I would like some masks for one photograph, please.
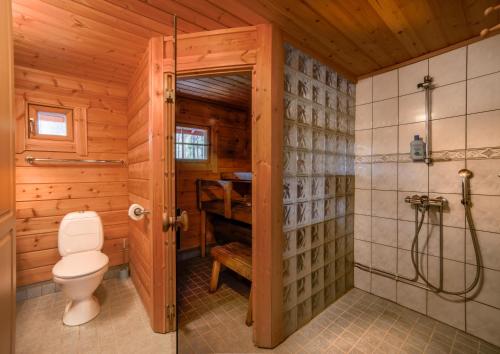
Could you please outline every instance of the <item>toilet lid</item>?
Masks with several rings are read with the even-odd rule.
[[[105,254],[99,251],[89,251],[87,252],[80,252],[64,256],[61,260],[57,262],[52,271],[54,276],[61,278],[73,278],[88,275],[97,272],[108,264],[109,259]]]

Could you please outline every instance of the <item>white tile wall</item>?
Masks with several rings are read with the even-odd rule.
[[[446,290],[462,291],[475,275],[475,258],[470,232],[467,227],[461,193],[461,181],[457,171],[466,167],[474,173],[471,182],[472,213],[481,251],[483,272],[482,286],[469,295],[471,301],[464,301],[465,297],[439,294],[406,283],[355,269],[355,286],[391,300],[477,336],[496,345],[500,345],[500,180],[500,169],[500,34],[490,38],[390,72],[362,80],[358,86],[357,96],[362,100],[357,102],[371,107],[370,113],[365,106],[356,108],[361,117],[356,135],[358,163],[364,167],[356,166],[355,216],[356,262],[369,262],[372,267],[410,277],[415,275],[410,252],[415,230],[415,212],[404,200],[405,196],[417,193],[444,197],[449,202],[443,211],[443,237],[441,246],[439,227],[439,214],[435,209],[431,211],[423,224],[419,239],[419,259],[421,272],[437,285],[440,278],[440,246],[443,253],[443,285]],[[427,72],[433,77],[435,87],[432,93],[431,147],[434,161],[432,165],[409,162],[409,147],[414,135],[424,136],[425,102],[424,93],[415,87]]]

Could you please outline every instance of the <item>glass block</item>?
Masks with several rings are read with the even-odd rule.
[[[330,69],[326,69],[325,78],[325,82],[327,86],[334,88],[336,88],[337,84],[337,73],[334,71]]]
[[[324,285],[330,284],[334,283],[335,279],[335,263],[333,260],[332,262],[326,263],[324,267]]]
[[[335,241],[328,241],[330,242],[325,242],[324,247],[324,262],[327,263],[331,262],[335,260]]]
[[[296,202],[297,198],[296,191],[297,193],[297,178],[295,177],[286,177],[284,178],[283,187],[283,202],[286,204],[292,203]]]
[[[354,156],[350,156],[346,157],[346,162],[345,167],[346,169],[344,174],[354,176],[355,172],[355,165]]]
[[[337,299],[341,297],[341,296],[345,294],[345,276],[342,276],[335,281],[335,298]]]
[[[320,245],[320,246],[312,248],[311,251],[311,270],[313,271],[324,266],[324,250],[323,245]]]
[[[291,309],[297,305],[297,297],[296,282],[293,282],[283,287],[283,302],[284,310],[287,311]]]
[[[331,132],[326,132],[325,135],[325,149],[327,153],[329,153],[333,154],[336,152],[337,142],[337,137],[335,133]]]
[[[290,335],[298,329],[297,318],[297,307],[295,307],[285,312],[284,311],[283,319],[285,337]]]
[[[283,258],[287,258],[292,256],[296,254],[297,253],[296,246],[296,230],[290,230],[292,231],[283,232]]]
[[[296,131],[297,141],[296,146],[301,149],[311,150],[312,148],[312,130],[310,126],[302,125],[298,125],[296,129]]]
[[[354,231],[354,215],[352,212],[351,214],[347,215],[345,219],[346,220],[345,229],[345,233],[348,234],[352,234]]]
[[[287,175],[295,175],[297,172],[297,154],[296,150],[290,149],[285,149],[284,152],[283,161],[284,167],[284,174]]]
[[[336,110],[337,110],[337,94],[336,90],[328,88],[326,88],[325,91],[325,107],[329,109]]]
[[[355,98],[356,94],[356,84],[349,81],[347,83],[347,93],[350,97]]]
[[[350,252],[345,255],[345,273],[347,274],[353,271],[354,269],[354,253],[352,252]]]
[[[346,272],[345,280],[345,284],[346,290],[347,291],[353,288],[354,286],[354,271],[350,271],[352,272]]]
[[[307,201],[311,199],[311,178],[309,177],[297,177],[296,180],[296,200],[301,202],[303,201]]]
[[[354,195],[352,194],[346,196],[346,205],[345,210],[346,215],[349,215],[354,213]]]
[[[312,108],[312,125],[316,127],[323,128],[325,124],[325,112],[324,110],[321,106],[317,105],[313,105]]]
[[[312,149],[316,152],[321,152],[321,153],[325,151],[325,135],[324,130],[318,129],[313,129],[312,132]]]
[[[353,139],[354,138],[355,130],[355,121],[354,117],[348,116],[348,123],[347,134],[352,135]]]
[[[346,162],[347,160],[346,155],[343,155],[337,154],[335,158],[335,174],[345,176],[347,172],[347,166]]]
[[[346,191],[346,176],[336,176],[336,189],[335,194],[337,197],[344,196]]]
[[[345,93],[347,93],[347,81],[343,76],[339,75],[337,75],[337,88],[340,92]]]
[[[345,235],[345,217],[341,216],[343,217],[337,217],[335,223],[336,224],[335,229],[336,238],[338,238]]]
[[[336,279],[337,279],[345,275],[345,258],[343,257],[339,257],[341,258],[337,258],[335,262],[335,275]]]
[[[285,44],[285,65],[295,69],[297,70],[298,68],[298,50],[297,50],[290,45],[289,44]]]
[[[337,168],[337,160],[338,160],[336,155],[329,153],[327,153],[325,157],[325,175],[327,176],[331,176],[336,174]]]
[[[324,199],[324,218],[325,220],[329,220],[335,218],[336,212],[335,208],[336,208],[335,198],[327,198],[329,199]]]
[[[311,202],[300,202],[302,203],[297,203],[297,220],[296,225],[299,226],[305,226],[311,223]]]
[[[344,256],[345,252],[345,239],[342,235],[342,237],[337,237],[335,241],[335,259],[339,259],[339,258]],[[337,268],[337,264],[336,262],[336,266]],[[342,265],[342,269],[343,271],[343,267]]]
[[[304,124],[311,124],[312,120],[312,104],[309,103],[303,100],[298,100],[297,103],[297,122]]]
[[[311,255],[310,250],[297,254],[296,259],[296,266],[297,278],[303,277],[311,272]]]
[[[319,176],[315,176],[311,178],[311,195],[312,199],[323,199],[324,197],[324,185],[325,177]]]
[[[325,81],[325,75],[326,67],[319,62],[314,60],[313,59],[312,77],[316,80],[322,83],[326,82]]]
[[[312,157],[313,158],[312,163],[312,171],[313,175],[320,176],[324,175],[325,173],[325,156],[323,153],[319,152],[315,152]]]
[[[311,290],[311,275],[309,274],[304,277],[298,279],[296,283],[297,293],[297,302],[301,302],[304,301],[310,297],[312,293]]]
[[[339,155],[344,155],[346,154],[347,142],[346,137],[343,135],[338,135],[336,138],[336,153]]]
[[[289,284],[296,281],[297,277],[296,261],[296,257],[295,256],[291,257],[290,257],[283,260],[283,271],[282,269],[283,277],[283,283],[284,285]]]
[[[347,237],[351,235],[346,235],[345,240],[345,251],[346,255],[354,251],[354,238],[352,237]]]
[[[323,291],[319,291],[311,296],[311,301],[312,315],[313,317],[317,315],[323,310],[325,306],[324,301],[324,295]]]
[[[299,71],[304,74],[311,77],[312,75],[312,60],[308,55],[301,53],[299,53],[298,58],[298,71]]]
[[[336,215],[337,217],[346,215],[346,198],[342,196],[340,196],[335,198],[336,204]]]
[[[296,166],[297,170],[296,170],[298,175],[310,175],[312,171],[312,153],[309,151],[298,150],[296,157],[297,155]]]
[[[325,101],[325,89],[323,84],[317,82],[313,82],[312,85],[312,101],[317,104],[319,105],[323,105]]]
[[[285,67],[284,82],[284,87],[285,93],[296,95],[298,94],[298,79],[299,81],[298,75],[299,75],[296,71],[286,68]]]
[[[355,102],[354,98],[350,97],[348,97],[347,100],[347,115],[349,116],[349,120],[354,120],[355,112]]]
[[[326,129],[332,130],[336,130],[337,128],[337,114],[335,110],[326,109],[325,112],[325,125]]]
[[[322,223],[319,223],[311,225],[311,246],[314,247],[318,245],[323,244],[324,240],[324,224]]]
[[[309,298],[303,302],[298,304],[297,309],[297,326],[300,327],[304,325],[312,319],[311,299]]]
[[[346,139],[346,155],[348,155],[353,156],[354,154],[355,141],[354,136],[348,136],[344,139]],[[353,158],[352,160],[354,160]]]
[[[330,198],[335,196],[336,186],[336,177],[334,176],[326,176],[325,179],[324,186],[325,186],[324,190],[324,194],[325,198]]]
[[[297,229],[296,234],[296,249],[297,253],[302,253],[310,249],[311,247],[311,230],[310,226],[308,226],[301,228]]]
[[[324,268],[319,268],[311,272],[311,288],[313,293],[317,292],[324,287]]]
[[[321,200],[315,200],[311,202],[311,222],[313,223],[317,223],[323,220],[324,220],[324,200],[320,199]]]
[[[292,122],[285,122],[284,126],[284,130],[283,132],[284,138],[283,142],[285,147],[290,147],[294,148],[297,147],[297,125]]]
[[[332,303],[336,298],[335,283],[331,283],[333,284],[325,285],[324,292],[324,298],[325,306],[326,306]]]
[[[325,242],[328,241],[334,240],[335,238],[335,219],[333,219],[325,221],[324,226],[324,238]]]
[[[296,226],[296,204],[289,204],[283,206],[284,213],[283,218],[283,230],[288,231],[295,228]]]
[[[312,87],[311,78],[310,78],[305,75],[299,74],[297,78],[297,93],[298,97],[312,101]]]
[[[284,115],[286,119],[291,120],[297,120],[297,100],[294,96],[287,94],[285,94],[284,101]]]
[[[337,131],[341,133],[347,133],[348,127],[347,119],[347,115],[341,112],[337,112]],[[345,153],[345,150],[342,152]]]

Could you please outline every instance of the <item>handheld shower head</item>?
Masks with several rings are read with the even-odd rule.
[[[470,170],[466,169],[460,169],[458,173],[461,178],[462,176],[462,204],[467,207],[469,204],[470,206],[470,200],[469,196],[470,192],[470,187],[469,180],[472,176],[473,174]]]

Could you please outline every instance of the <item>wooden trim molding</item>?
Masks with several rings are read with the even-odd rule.
[[[253,270],[252,268],[253,292],[254,343],[260,347],[271,348],[276,346],[284,339],[282,317],[282,164],[283,93],[283,42],[280,30],[270,24],[256,26],[207,32],[178,36],[177,73],[185,76],[228,73],[245,70],[253,72],[252,85],[252,167],[254,186],[252,205]],[[165,46],[164,73],[172,67],[171,37],[165,37]]]

